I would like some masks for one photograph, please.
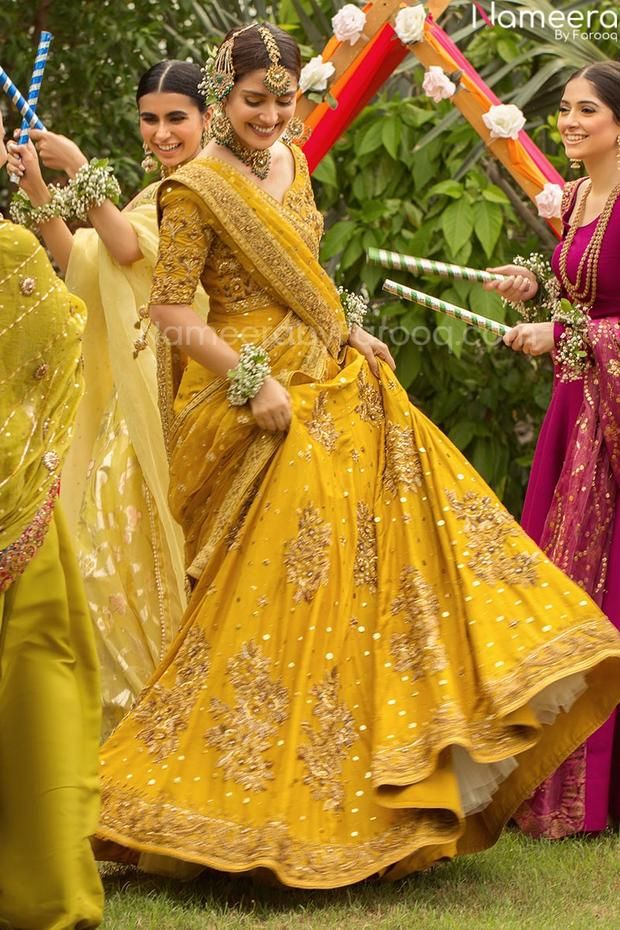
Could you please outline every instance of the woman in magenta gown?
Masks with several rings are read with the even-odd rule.
[[[552,268],[562,288],[562,295],[586,312],[583,333],[587,367],[580,378],[570,380],[556,353],[570,333],[565,325],[555,322],[518,324],[504,339],[515,350],[535,355],[553,351],[555,366],[553,395],[537,445],[523,512],[522,526],[562,569],[589,592],[616,627],[620,628],[620,528],[618,487],[620,483],[620,242],[620,62],[605,62],[582,69],[567,83],[560,107],[558,126],[571,162],[583,162],[588,176],[566,185],[562,204],[563,238],[552,256]],[[620,819],[620,717],[619,710],[550,777],[520,809],[515,818],[524,833],[550,838],[604,830],[610,821]],[[500,268],[508,277],[496,287],[510,302],[535,298],[539,284],[533,274],[517,266]]]

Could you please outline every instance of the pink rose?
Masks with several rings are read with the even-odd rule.
[[[423,89],[425,94],[433,99],[434,103],[438,103],[453,96],[457,89],[456,85],[448,76],[440,66],[430,66],[426,72],[423,83]]]
[[[535,201],[540,216],[546,219],[556,218],[561,216],[561,207],[563,192],[561,187],[557,184],[548,182],[544,186],[543,190],[536,196]]]

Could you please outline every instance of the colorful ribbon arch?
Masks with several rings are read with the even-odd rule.
[[[450,4],[444,0],[432,0],[424,5],[428,14],[423,40],[407,47],[398,38],[392,25],[398,12],[402,7],[418,5],[412,0],[374,0],[364,7],[367,18],[364,34],[353,47],[334,38],[328,42],[322,54],[323,60],[332,62],[336,70],[330,92],[339,105],[332,110],[327,103],[316,104],[300,96],[297,113],[313,133],[303,148],[312,171],[403,60],[411,51],[425,67],[436,65],[448,72],[461,71],[463,76],[459,88],[452,101],[480,136],[489,150],[505,167],[522,190],[533,200],[549,182],[563,187],[563,179],[525,131],[520,131],[518,139],[493,139],[482,118],[489,109],[501,102],[458,48],[436,21]],[[560,219],[548,221],[555,232],[560,233]]]

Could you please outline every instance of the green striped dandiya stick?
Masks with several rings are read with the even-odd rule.
[[[410,271],[417,274],[424,273],[438,275],[444,277],[469,280],[483,283],[498,280],[504,280],[504,276],[498,274],[472,268],[407,255],[370,246],[367,253],[368,259],[371,263],[394,269]]]
[[[406,300],[414,302],[437,312],[441,312],[483,330],[488,331],[498,336],[502,336],[509,331],[511,327],[480,315],[420,291],[415,290],[387,279],[383,286],[383,290]]]

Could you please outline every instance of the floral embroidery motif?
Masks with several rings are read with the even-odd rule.
[[[318,396],[315,402],[312,413],[312,418],[308,421],[307,426],[308,431],[312,437],[320,443],[330,452],[334,452],[339,434],[335,427],[333,416],[327,409],[328,391],[322,391]]]
[[[227,666],[230,679],[236,694],[236,702],[233,709],[219,699],[213,698],[210,703],[210,710],[218,725],[207,731],[204,737],[207,743],[221,753],[217,766],[223,769],[226,778],[243,786],[248,791],[266,791],[266,782],[273,780],[273,761],[265,758],[264,754],[272,747],[274,734],[287,717],[289,701],[287,691],[280,683],[272,681],[270,676],[273,660],[262,655],[257,645],[251,641],[243,645],[239,654],[230,659]]]
[[[446,495],[457,518],[464,522],[471,554],[469,565],[477,577],[489,584],[506,583],[533,586],[538,580],[537,566],[540,560],[539,553],[515,552],[506,552],[506,546],[510,538],[520,534],[520,529],[514,520],[505,510],[494,504],[488,496],[480,496],[471,491],[467,492],[461,501],[453,491],[447,491]]]
[[[410,671],[416,680],[426,674],[442,671],[448,667],[448,658],[444,647],[440,639],[439,611],[439,602],[431,585],[427,582],[419,571],[412,566],[406,566],[401,572],[399,588],[401,593],[392,601],[391,610],[393,617],[402,614],[407,628],[405,633],[393,633],[391,640],[391,650],[394,660],[394,669],[399,672]]]
[[[181,200],[178,193],[172,198],[168,196],[172,190],[171,185],[166,185],[165,193],[161,199],[163,214],[160,230],[160,244],[159,257],[155,268],[150,299],[151,304],[191,304],[213,241],[214,233],[206,224],[197,205],[188,200]]]
[[[612,359],[608,361],[607,370],[608,374],[614,377],[620,377],[620,360],[616,359]]]
[[[331,525],[322,520],[319,511],[311,506],[305,507],[300,515],[298,536],[285,544],[284,561],[287,571],[287,581],[296,585],[294,600],[298,604],[301,600],[312,601],[320,586],[327,586],[329,571],[329,560],[328,551],[331,540]]]
[[[386,463],[383,478],[386,487],[392,494],[398,494],[399,484],[412,491],[416,489],[422,484],[422,469],[417,450],[414,445],[412,429],[388,422],[385,439]]]
[[[23,531],[17,540],[0,551],[0,592],[5,591],[25,570],[43,543],[52,518],[55,502],[60,490],[60,483],[57,479],[50,489],[44,503],[35,515],[32,521]]]
[[[367,585],[374,594],[377,589],[377,567],[378,557],[377,550],[376,527],[373,515],[365,502],[359,501],[357,507],[357,541],[354,566],[354,579],[356,586]]]
[[[189,632],[177,656],[176,663],[176,680],[170,688],[160,681],[147,691],[144,697],[133,711],[134,719],[145,726],[136,734],[146,745],[149,752],[157,761],[161,761],[177,750],[182,733],[186,730],[189,717],[196,700],[198,689],[205,688],[209,670],[209,646],[202,630],[194,626]]]
[[[344,760],[350,748],[357,738],[354,717],[344,703],[338,702],[339,682],[338,670],[334,668],[325,675],[322,682],[314,685],[311,692],[316,699],[312,714],[319,719],[319,728],[315,729],[308,721],[302,723],[302,730],[306,735],[308,740],[307,745],[299,749],[298,756],[305,764],[307,771],[303,783],[309,785],[314,800],[323,800],[323,809],[327,811],[343,810],[344,788],[342,782],[342,769]]]
[[[364,369],[362,367],[357,377],[357,383],[360,402],[355,410],[362,420],[373,423],[378,423],[384,421],[384,411],[380,391],[373,385],[368,382],[365,377]]]

